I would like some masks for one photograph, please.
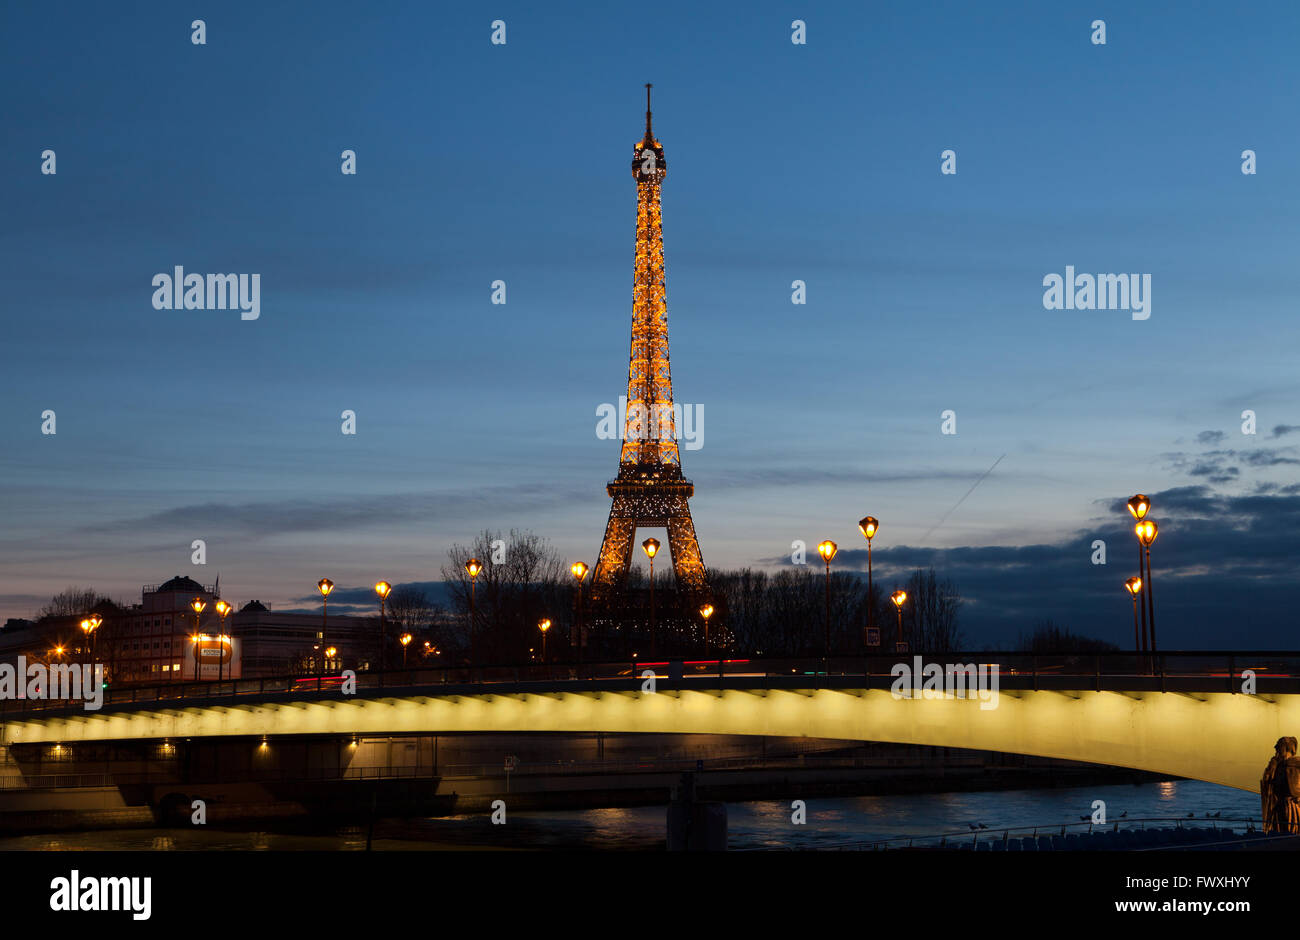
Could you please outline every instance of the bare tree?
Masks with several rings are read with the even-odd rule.
[[[908,596],[904,619],[906,624],[910,622],[917,649],[935,653],[951,651],[959,647],[962,639],[957,623],[957,614],[962,602],[953,581],[946,579],[940,581],[933,568],[926,571],[918,569],[911,574],[906,589]]]
[[[538,624],[542,618],[551,619],[554,630],[549,636],[549,646],[557,657],[572,628],[573,590],[564,560],[547,540],[530,531],[512,530],[507,540],[498,532],[483,531],[470,546],[456,544],[448,551],[448,564],[441,568],[454,608],[464,626],[455,633],[462,656],[474,649],[479,661],[522,662],[534,657],[541,644]],[[471,579],[464,566],[470,558],[477,558],[483,567],[473,586],[473,632],[470,636]]]
[[[70,586],[54,596],[38,613],[38,619],[84,615],[96,605],[106,599],[92,588]]]
[[[391,635],[394,630],[399,635],[404,630],[414,634],[427,632],[433,623],[437,609],[423,589],[415,585],[400,585],[391,591],[386,600],[386,614]]]

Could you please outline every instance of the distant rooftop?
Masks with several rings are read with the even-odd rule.
[[[205,587],[189,577],[179,575],[151,589],[147,586],[144,593],[188,593],[192,594],[211,593],[210,589]]]

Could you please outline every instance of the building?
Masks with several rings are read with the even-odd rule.
[[[252,600],[231,615],[230,634],[239,641],[244,678],[295,674],[315,675],[314,654],[321,640],[323,615],[273,611],[257,600]],[[378,667],[377,659],[380,643],[378,618],[371,618],[331,615],[325,624],[327,649],[333,648],[337,652],[327,661],[327,673],[349,668],[364,671]]]
[[[327,674],[347,668],[362,671],[378,668],[380,633],[378,618],[330,615],[324,624],[319,613],[276,612],[254,599],[223,619],[217,611],[218,590],[180,574],[160,584],[143,586],[140,603],[128,607],[104,603],[95,610],[103,619],[99,629],[89,638],[79,626],[85,614],[31,621],[11,618],[0,630],[0,662],[16,664],[20,655],[28,662],[102,662],[110,682],[116,686],[181,681],[185,659],[195,648],[195,637],[202,637],[206,645],[215,646],[223,636],[234,638],[234,675],[243,679],[291,675],[316,675],[324,625],[326,649],[334,651],[325,664]],[[209,664],[203,672],[203,679],[216,679]],[[192,605],[197,598],[204,608],[197,614]]]

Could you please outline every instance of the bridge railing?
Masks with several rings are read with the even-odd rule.
[[[902,665],[912,669],[918,656],[924,664],[997,666],[1001,683],[1010,680],[1048,688],[1100,688],[1127,681],[1164,690],[1170,684],[1191,681],[1201,690],[1239,691],[1247,670],[1258,680],[1300,680],[1300,651],[1175,651],[1157,654],[1109,653],[1016,653],[1001,651],[954,651],[935,653],[904,653],[808,658],[734,657],[612,661],[597,663],[536,663],[435,667],[357,672],[351,680],[356,691],[504,685],[626,682],[630,688],[640,683],[645,672],[652,671],[659,680],[723,680],[803,678],[840,685],[855,684],[884,689],[894,682]],[[290,675],[231,680],[182,681],[136,686],[109,686],[103,691],[102,706],[112,706],[281,695],[317,696],[341,691],[345,677]],[[0,720],[37,711],[85,709],[82,700],[24,698],[0,700]]]

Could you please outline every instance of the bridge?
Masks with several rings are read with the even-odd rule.
[[[998,652],[946,653],[924,662],[998,665],[996,697],[957,692],[896,694],[894,666],[912,658],[878,656],[805,660],[693,660],[654,663],[540,664],[359,673],[346,689],[341,678],[289,677],[108,689],[99,711],[65,701],[11,700],[0,703],[0,745],[72,745],[80,742],[320,735],[344,739],[358,735],[493,732],[603,732],[800,736],[988,750],[1117,766],[1212,782],[1254,792],[1277,737],[1300,734],[1300,652],[1033,655]]]

